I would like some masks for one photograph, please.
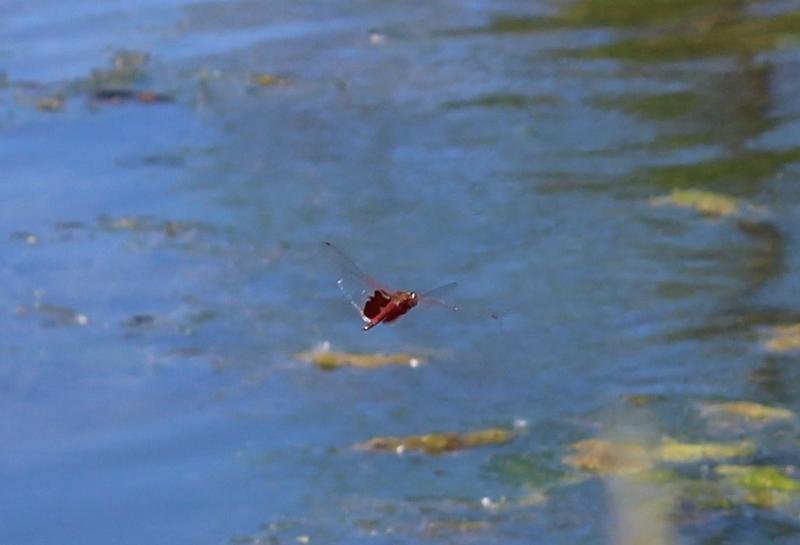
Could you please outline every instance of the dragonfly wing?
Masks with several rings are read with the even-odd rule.
[[[366,323],[371,319],[364,314],[364,303],[371,298],[375,292],[388,293],[387,289],[362,271],[347,255],[330,242],[324,241],[324,246],[326,254],[334,266],[338,276],[337,283],[339,288]]]
[[[422,294],[422,297],[426,298],[431,297],[435,298],[452,292],[458,286],[458,282],[451,282],[428,291]]]
[[[424,303],[429,303],[448,308],[452,310],[458,310],[457,306],[447,301],[440,298],[441,296],[446,295],[454,290],[458,286],[458,282],[452,282],[428,291],[422,294],[419,300]]]
[[[355,291],[347,285],[343,278],[336,281],[339,288],[353,307],[359,314],[362,320],[366,323],[372,321],[364,313],[360,303],[358,302],[362,299],[361,292],[357,290]]]
[[[458,285],[455,281],[436,288],[425,293],[420,296],[420,302],[434,305],[446,308],[454,311],[458,311],[461,316],[469,316],[475,319],[484,319],[501,320],[501,315],[494,311],[483,308],[479,305],[477,307],[473,304],[467,304],[463,307],[456,305],[451,302],[439,297],[445,296],[454,290]]]

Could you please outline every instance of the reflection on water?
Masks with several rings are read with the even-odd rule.
[[[140,3],[11,3],[0,71],[0,148],[4,169],[0,279],[4,285],[0,372],[2,541],[19,544],[61,541],[87,543],[435,543],[605,543],[640,534],[626,526],[643,495],[660,490],[677,501],[658,506],[661,541],[773,543],[797,538],[798,394],[794,330],[800,321],[797,232],[800,97],[796,73],[800,11],[785,1],[604,0],[446,4],[217,2],[155,1]],[[321,240],[339,240],[369,270],[399,286],[434,286],[457,279],[460,313],[415,312],[400,322],[363,334],[318,250]],[[352,448],[373,439],[464,440],[483,430],[514,430],[513,439],[437,455],[415,452],[376,453]],[[632,451],[648,462],[620,480],[610,503],[597,469],[629,459]],[[337,348],[337,373],[294,358],[328,341]],[[747,407],[786,416],[771,422],[749,414],[711,420],[708,407]],[[590,463],[569,465],[577,445],[593,445]],[[389,358],[422,354],[426,365],[386,365]],[[632,440],[624,428],[631,413],[646,424]],[[477,319],[472,309],[498,309],[503,320]],[[713,446],[748,445],[723,461]]]

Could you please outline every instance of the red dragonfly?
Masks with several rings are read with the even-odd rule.
[[[413,291],[391,290],[364,273],[350,258],[330,242],[325,240],[324,244],[339,269],[340,276],[337,282],[340,289],[359,313],[365,323],[362,329],[366,331],[380,324],[393,322],[421,303],[431,303],[455,310],[458,308],[435,297],[451,290],[457,286],[457,282],[452,282],[421,294]]]

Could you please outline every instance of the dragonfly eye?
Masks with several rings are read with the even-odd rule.
[[[410,294],[410,298],[413,299],[417,299],[417,296],[416,292],[411,292]]]

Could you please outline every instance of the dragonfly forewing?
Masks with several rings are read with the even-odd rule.
[[[337,285],[341,291],[359,314],[364,322],[370,322],[369,318],[364,315],[363,310],[364,303],[372,296],[375,291],[390,292],[387,288],[362,271],[352,259],[330,242],[326,241],[323,244],[327,256],[334,266],[337,274]]]

